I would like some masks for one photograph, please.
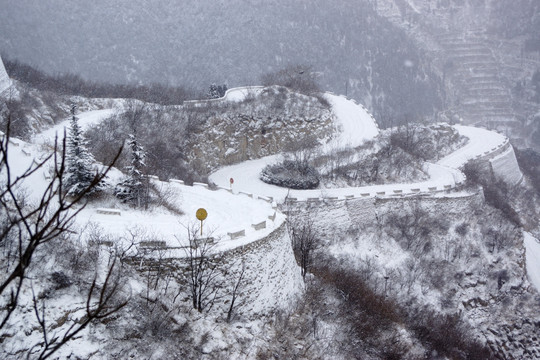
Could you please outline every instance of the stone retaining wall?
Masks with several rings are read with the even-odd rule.
[[[239,288],[238,297],[236,301],[236,313],[248,318],[272,315],[274,311],[290,307],[303,290],[303,283],[300,272],[293,253],[285,222],[275,230],[267,236],[246,245],[221,253],[214,259],[218,273],[216,285],[219,289],[219,296],[211,311],[218,316],[226,316],[229,306],[233,289],[240,274],[242,267],[245,267],[244,277]],[[144,272],[151,271],[171,274],[181,284],[186,284],[186,293],[183,301],[190,302],[188,290],[190,271],[188,258],[173,255],[179,251],[160,247],[154,249],[146,248],[145,252],[136,257],[128,258],[124,261]]]
[[[381,216],[391,208],[398,208],[402,205],[407,203],[420,202],[423,207],[440,214],[462,213],[469,210],[473,206],[481,206],[484,201],[483,193],[480,189],[470,194],[459,196],[449,193],[446,197],[443,193],[436,196],[425,195],[421,196],[375,198],[354,198],[345,200],[312,202],[288,202],[283,205],[283,211],[290,216],[308,217],[313,220],[323,236],[330,238],[345,235],[349,232],[374,226],[383,220]]]

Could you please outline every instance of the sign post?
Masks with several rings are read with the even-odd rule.
[[[203,233],[203,222],[207,217],[207,211],[203,208],[199,208],[196,212],[196,216],[199,221],[200,219],[201,224],[200,228],[201,234],[202,237]]]

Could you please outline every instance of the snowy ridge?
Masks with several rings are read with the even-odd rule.
[[[371,113],[362,104],[358,104],[355,100],[342,95],[337,95],[331,92],[327,92],[323,95],[330,101],[339,120],[338,126],[340,135],[325,145],[326,149],[343,146],[358,146],[362,144],[366,141],[375,138],[379,133],[379,126]],[[214,99],[206,99],[185,101],[184,104],[197,106],[202,104],[226,101],[242,101],[249,96],[258,95],[266,86],[245,86],[228,89],[223,97]]]
[[[224,96],[220,98],[192,100],[184,101],[184,105],[201,105],[207,103],[227,101],[243,101],[247,96],[252,95],[256,95],[261,92],[261,90],[265,88],[264,86],[246,86],[242,87],[238,87],[229,89],[226,91]]]
[[[0,56],[0,95],[5,91],[11,86],[11,81],[6,71],[2,60]]]

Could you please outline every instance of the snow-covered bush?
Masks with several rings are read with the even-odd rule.
[[[390,141],[390,145],[401,149],[414,157],[425,161],[436,160],[454,151],[465,144],[466,140],[460,136],[456,129],[446,124],[437,124],[426,126],[419,124],[409,124],[394,129],[390,129],[390,134],[386,134]]]
[[[321,88],[317,81],[316,75],[311,66],[303,65],[293,65],[274,72],[272,72],[265,74],[261,77],[262,84],[266,86],[279,85],[290,89],[296,92],[315,97],[319,100],[320,104],[329,109],[330,104],[322,94]]]
[[[284,160],[283,162],[276,164],[266,166],[261,172],[260,179],[266,183],[293,189],[315,189],[320,183],[318,171],[313,167],[308,165],[303,165],[298,162],[290,160]]]
[[[424,161],[436,161],[465,144],[465,139],[453,128],[444,124],[426,126],[419,124],[409,124],[409,125],[397,128],[383,130],[376,141],[355,149],[337,149],[316,159],[317,169],[321,175],[321,180],[326,187],[360,186],[401,182],[409,182],[426,180],[428,176],[424,169]]]

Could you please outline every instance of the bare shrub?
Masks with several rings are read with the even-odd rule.
[[[213,254],[213,250],[218,242],[210,235],[203,237],[199,233],[198,227],[194,225],[189,225],[186,227],[188,244],[184,249],[188,262],[187,270],[188,272],[188,286],[190,291],[193,308],[199,312],[208,311],[213,307],[220,294],[220,290],[222,286],[220,279],[221,273],[220,269],[221,257],[220,255]]]
[[[303,165],[300,163],[289,160],[285,160],[281,163],[272,165],[267,165],[261,172],[260,179],[266,183],[288,188],[293,189],[313,189],[318,187],[319,183],[319,175],[315,168],[309,165]]]
[[[320,236],[316,230],[313,219],[288,215],[288,228],[292,243],[293,250],[297,261],[300,266],[302,276],[305,280],[307,273],[309,273],[312,267],[313,263],[314,252],[320,247]]]
[[[415,202],[410,210],[404,207],[399,211],[393,212],[386,217],[386,223],[387,231],[405,250],[409,250],[415,253],[423,253],[428,242],[429,236],[433,230],[435,222],[429,215],[429,213],[422,208],[418,202]]]
[[[486,346],[481,343],[472,336],[470,328],[458,314],[440,314],[427,308],[418,307],[410,308],[407,318],[408,325],[425,347],[428,349],[427,356],[434,351],[441,355],[454,359],[492,359],[493,355]]]
[[[313,71],[311,66],[305,65],[293,65],[274,72],[265,74],[261,77],[261,81],[264,86],[279,85],[287,87],[295,91],[308,95],[313,95],[321,92],[320,88],[316,80],[316,75]]]
[[[55,290],[62,289],[68,287],[73,283],[70,279],[64,272],[60,271],[56,271],[51,274],[50,278],[52,282],[53,282],[55,286]]]
[[[489,223],[484,224],[481,228],[481,233],[484,238],[484,242],[490,252],[498,252],[508,248],[514,245],[516,241],[516,231],[517,227],[512,223],[503,218],[495,219]]]
[[[346,340],[342,350],[350,356],[357,356],[361,354],[371,354],[375,353],[379,355],[385,354],[390,357],[405,353],[405,346],[394,336],[393,325],[402,321],[402,316],[398,305],[388,298],[373,291],[371,287],[356,274],[352,271],[326,266],[316,266],[312,271],[322,283],[334,289],[341,302],[339,308],[339,315],[347,325]]]
[[[319,174],[312,164],[315,157],[316,149],[318,142],[314,137],[308,137],[301,140],[289,142],[285,148],[286,153],[285,160],[280,163],[272,165],[268,165],[261,171],[260,178],[263,182],[293,189],[313,189],[319,186]]]
[[[318,158],[316,162],[323,182],[344,180],[350,186],[360,186],[370,184],[380,184],[392,182],[425,180],[428,176],[424,167],[424,161],[435,160],[462,145],[464,141],[454,129],[447,127],[424,126],[419,124],[409,124],[406,126],[385,130],[380,135],[377,147],[365,148],[357,148],[353,156],[344,151]]]
[[[469,232],[469,223],[465,222],[462,223],[455,226],[455,232],[459,235],[463,237],[464,236]]]
[[[487,170],[487,165],[477,161],[470,161],[464,167],[464,172],[470,186],[476,186],[481,185],[483,189],[485,199],[487,204],[501,211],[507,219],[517,225],[521,225],[521,218],[512,205],[511,196],[512,190],[503,180],[497,180],[491,172]]]

